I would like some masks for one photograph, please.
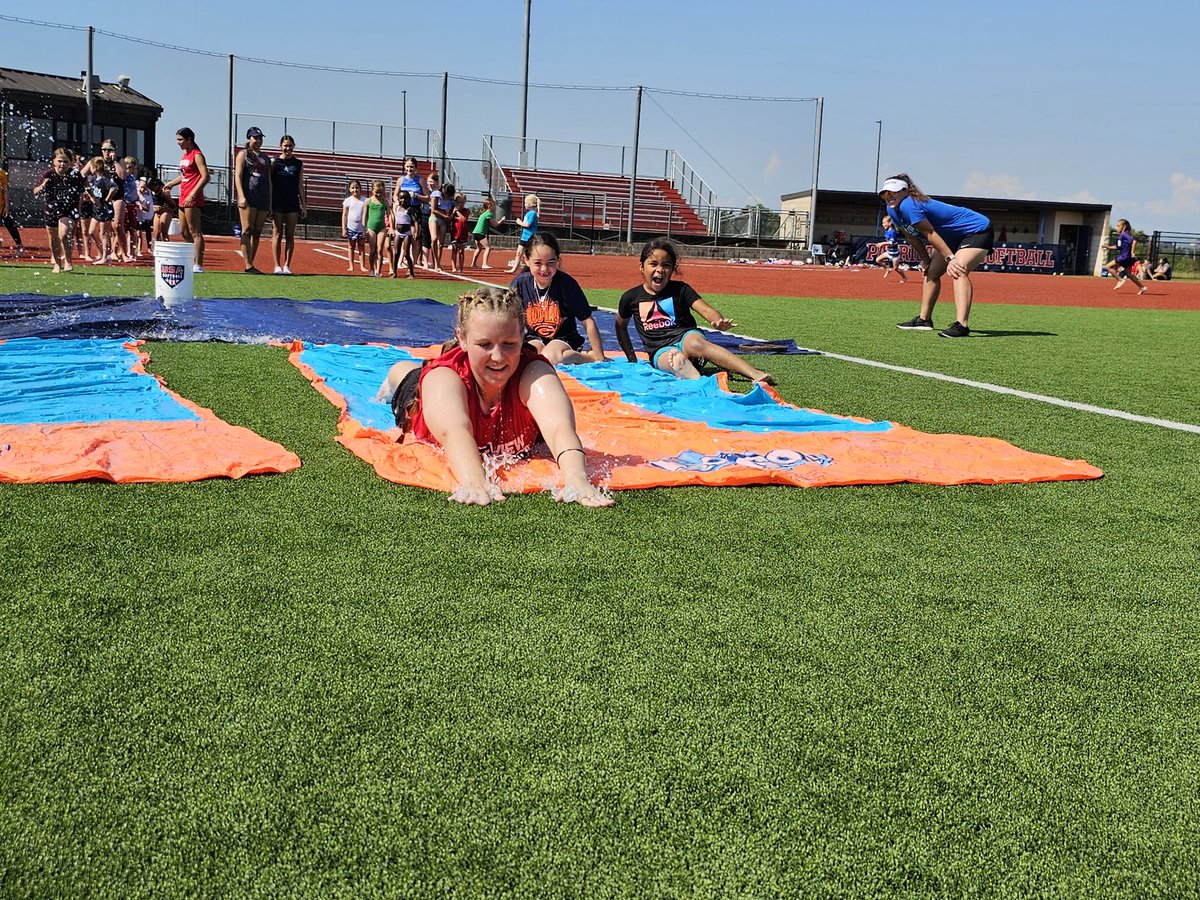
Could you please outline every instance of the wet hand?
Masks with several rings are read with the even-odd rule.
[[[501,502],[505,499],[505,495],[497,485],[488,483],[473,485],[462,485],[449,495],[449,500],[465,505],[477,505],[484,506],[494,502]]]
[[[574,502],[587,507],[596,508],[613,506],[615,502],[612,497],[587,481],[571,481],[560,490],[553,492],[554,499],[559,502],[570,503]]]

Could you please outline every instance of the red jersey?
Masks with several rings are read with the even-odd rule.
[[[180,163],[180,174],[181,178],[179,207],[196,207],[204,205],[204,198],[202,190],[192,202],[188,200],[189,195],[195,190],[200,180],[200,171],[195,159],[201,152],[197,146],[184,153]]]
[[[453,231],[452,236],[454,241],[461,242],[465,242],[468,240],[469,228],[469,219],[465,216],[456,216],[453,222]]]
[[[519,391],[522,374],[529,363],[542,357],[530,346],[524,344],[516,371],[505,386],[499,402],[491,411],[483,410],[465,350],[456,346],[435,359],[425,363],[420,375],[420,384],[432,369],[444,367],[453,369],[464,384],[473,435],[478,448],[492,455],[518,455],[526,452],[540,437],[539,427],[528,409],[521,401]],[[422,406],[418,404],[410,428],[414,438],[425,443],[438,444],[425,424]]]

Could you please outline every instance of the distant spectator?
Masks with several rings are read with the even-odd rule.
[[[1117,235],[1115,244],[1106,244],[1103,249],[1116,251],[1116,258],[1104,266],[1118,281],[1112,290],[1119,290],[1127,280],[1132,280],[1138,288],[1138,294],[1145,294],[1147,289],[1134,272],[1138,259],[1136,255],[1137,243],[1128,220],[1118,219],[1116,226]]]
[[[1169,281],[1172,279],[1173,267],[1169,260],[1164,256],[1153,269],[1146,272],[1145,275],[1148,279],[1159,281]]]
[[[176,141],[182,153],[179,168],[179,175],[164,185],[164,190],[168,192],[178,184],[180,188],[178,207],[182,240],[194,244],[194,272],[203,273],[204,241],[201,223],[201,215],[204,202],[204,189],[211,178],[204,155],[196,143],[194,131],[187,126],[176,131]]]
[[[8,176],[9,162],[7,158],[0,160],[0,222],[9,233],[14,242],[16,255],[20,256],[24,251],[22,240],[18,227],[10,212],[8,197],[9,174]]]
[[[415,157],[409,156],[404,159],[404,175],[395,188],[393,197],[394,201],[401,191],[408,192],[411,224],[410,241],[410,257],[414,259],[422,255],[424,248],[428,246],[428,239],[425,222],[428,216],[428,209],[422,205],[428,199],[418,173],[418,164]]]
[[[501,225],[507,220],[503,217],[493,222],[496,210],[496,204],[494,198],[488,197],[483,200],[483,208],[479,216],[473,232],[476,245],[476,249],[473,256],[472,267],[475,268],[482,252],[482,264],[478,268],[485,269],[492,268],[488,264],[490,253],[490,246],[489,237],[491,229]]]
[[[154,197],[148,185],[148,176],[144,175],[137,178],[137,198],[136,215],[137,221],[136,232],[133,239],[137,244],[135,248],[138,256],[142,256],[142,249],[147,254],[152,253],[153,241],[154,203]]]
[[[280,155],[273,160],[271,169],[273,230],[272,247],[275,274],[290,275],[295,243],[295,233],[298,220],[307,216],[306,202],[302,188],[303,170],[302,160],[294,155],[295,141],[291,136],[284,134],[280,142]]]
[[[170,227],[178,208],[169,191],[165,190],[164,184],[159,178],[152,176],[146,183],[153,198],[153,241],[168,241],[170,236]]]
[[[519,271],[525,266],[527,251],[530,239],[538,231],[540,207],[540,201],[536,194],[529,194],[524,198],[525,211],[522,226],[520,241],[513,260],[506,271],[511,274]]]
[[[33,195],[42,195],[45,203],[45,214],[44,218],[54,272],[72,271],[71,257],[74,220],[81,195],[87,186],[83,176],[72,166],[73,160],[69,151],[60,148],[54,152],[51,167],[44,172],[40,181],[32,190]]]
[[[886,215],[882,219],[882,225],[884,232],[884,240],[881,251],[875,259],[876,265],[881,265],[885,262],[889,263],[889,268],[885,268],[884,276],[885,280],[892,270],[896,271],[901,283],[907,283],[907,275],[900,267],[900,251],[893,222],[890,216]]]
[[[125,175],[121,186],[124,203],[124,223],[117,223],[120,249],[127,260],[134,260],[137,256],[138,208],[138,185],[139,167],[137,159],[131,156],[127,156],[123,159]]]
[[[117,156],[118,150],[113,139],[105,139],[102,144],[100,157],[106,173],[97,173],[99,175],[106,174],[119,188],[118,195],[112,200],[113,210],[112,229],[115,236],[116,250],[111,255],[115,261],[127,261],[128,257],[124,250],[125,240],[125,219],[126,215],[124,186],[127,170],[124,159]],[[95,159],[92,163],[95,170]]]
[[[352,179],[348,184],[349,195],[343,201],[342,223],[341,224],[343,237],[347,240],[348,266],[347,271],[354,272],[355,251],[359,251],[360,271],[367,272],[367,254],[364,241],[365,229],[365,214],[366,204],[361,195],[361,183],[356,179]]]
[[[244,271],[248,274],[259,274],[255,260],[262,232],[272,207],[271,159],[262,150],[264,135],[259,127],[251,127],[247,130],[245,146],[236,156],[234,183],[238,200],[241,231],[241,250],[244,261]]]

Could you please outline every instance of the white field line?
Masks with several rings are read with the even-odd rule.
[[[823,351],[819,351],[825,356],[844,361],[952,383],[1058,406],[1074,410],[1123,419],[1129,421],[1200,434],[1200,425],[1161,419],[1030,392],[982,382],[950,376],[935,372],[900,366]]]

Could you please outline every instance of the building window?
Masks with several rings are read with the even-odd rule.
[[[4,130],[3,141],[5,154],[11,159],[29,159],[27,122],[22,118],[10,114],[4,118]]]
[[[50,120],[42,119],[34,119],[29,122],[29,138],[30,158],[35,160],[50,159],[55,145],[53,124]]]
[[[124,129],[119,126],[104,126],[103,129],[102,141],[111,139],[115,144],[117,148],[117,155],[122,156],[127,155],[128,151],[125,145],[125,140]]]

